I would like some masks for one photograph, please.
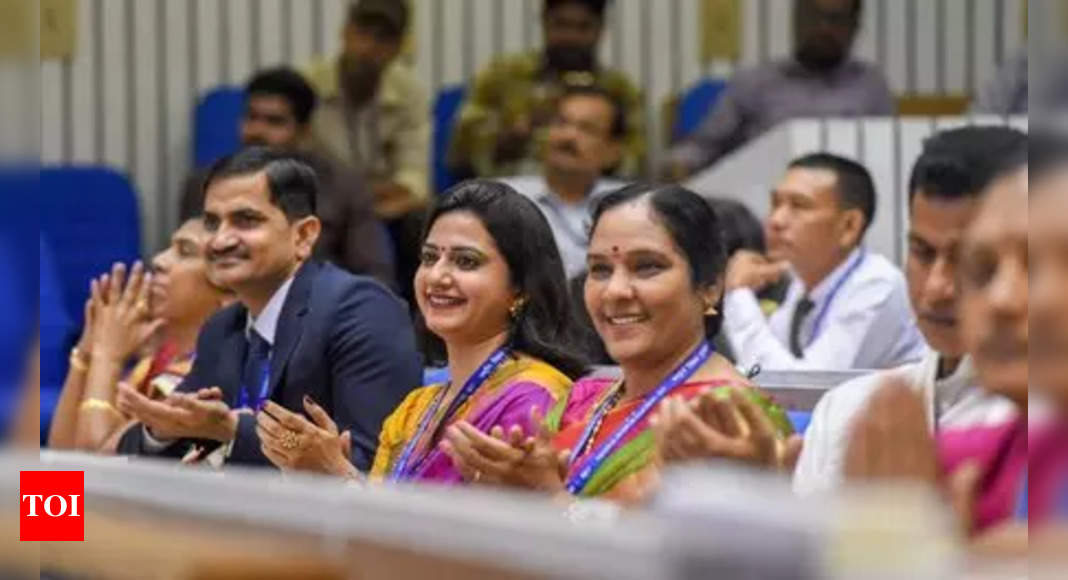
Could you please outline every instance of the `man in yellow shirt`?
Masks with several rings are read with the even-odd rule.
[[[427,94],[411,67],[399,58],[409,20],[408,4],[403,0],[360,0],[351,4],[342,34],[343,48],[341,54],[330,59],[314,63],[304,72],[320,99],[320,106],[312,121],[312,136],[315,146],[337,158],[351,164],[366,176],[374,194],[376,211],[383,219],[394,219],[424,207],[428,197],[430,120]]]
[[[645,145],[643,138],[643,105],[640,91],[623,73],[601,67],[596,58],[597,48],[603,29],[607,0],[545,0],[542,15],[545,50],[501,56],[493,61],[473,80],[458,118],[449,157],[450,165],[460,173],[482,176],[538,175],[539,150],[549,123],[556,111],[556,102],[570,86],[593,86],[609,93],[624,106],[629,130],[623,141],[623,155],[613,174],[626,177],[635,176],[640,170]]]

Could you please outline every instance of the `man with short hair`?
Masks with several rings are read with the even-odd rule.
[[[204,224],[210,235],[208,246],[209,272],[213,280],[235,292],[238,303],[219,311],[201,328],[193,368],[172,397],[156,402],[121,384],[118,407],[141,423],[122,435],[119,452],[194,457],[203,450],[221,447],[231,462],[266,465],[253,414],[269,400],[297,413],[306,409],[308,398],[322,406],[342,430],[351,432],[351,462],[363,471],[371,466],[382,421],[420,381],[420,363],[405,305],[384,286],[366,277],[358,277],[311,257],[322,225],[316,216],[317,180],[312,168],[289,154],[264,148],[249,148],[214,165],[205,182]],[[308,443],[307,435],[292,429],[287,435],[294,451]]]
[[[300,155],[316,172],[320,185],[316,202],[318,216],[322,224],[322,230],[315,248],[315,256],[328,260],[352,273],[369,275],[392,287],[396,285],[392,252],[387,231],[374,212],[370,192],[360,175],[329,156],[312,151],[309,139],[311,119],[318,101],[313,90],[299,73],[285,66],[257,72],[246,85],[245,109],[239,129],[242,146],[266,146]],[[201,214],[203,210],[205,171],[198,171],[186,180],[180,210],[182,221]]]
[[[342,33],[342,53],[334,58],[313,63],[305,72],[309,82],[319,95],[322,103],[313,118],[312,133],[318,147],[359,170],[369,181],[377,214],[384,219],[392,220],[424,207],[429,195],[430,110],[426,91],[411,67],[400,58],[409,23],[409,8],[406,0],[357,0],[350,5]]]
[[[557,101],[569,87],[596,87],[611,95],[623,110],[627,131],[622,137],[620,156],[612,170],[622,176],[633,176],[640,172],[645,147],[643,135],[643,105],[640,91],[623,72],[606,68],[597,62],[597,49],[604,27],[609,0],[544,0],[542,15],[544,49],[519,54],[505,55],[491,62],[471,83],[458,119],[450,152],[450,164],[461,173],[489,177],[537,174],[541,140],[557,110]]]
[[[622,186],[623,182],[602,177],[621,159],[627,120],[622,105],[607,91],[593,87],[580,87],[567,90],[559,102],[556,113],[549,122],[545,143],[542,149],[543,171],[541,175],[511,178],[502,180],[534,201],[548,220],[563,261],[568,279],[581,274],[586,269],[587,228],[593,206],[607,193]]]
[[[990,396],[978,388],[978,378],[971,358],[966,355],[959,327],[959,266],[962,241],[989,186],[1027,154],[1027,135],[1008,127],[967,127],[940,132],[926,140],[920,157],[913,166],[908,185],[910,217],[906,271],[910,300],[919,326],[929,346],[920,362],[856,379],[830,390],[815,407],[794,478],[795,491],[804,494],[830,490],[842,481],[846,450],[854,417],[868,404],[878,387],[890,377],[899,377],[924,396],[928,424],[944,429],[968,423],[990,410]]]
[[[794,45],[792,58],[773,61],[735,74],[711,111],[691,137],[670,149],[661,172],[677,180],[711,165],[745,143],[777,125],[793,118],[883,116],[894,114],[895,106],[888,84],[881,70],[873,65],[850,58],[850,52],[861,22],[864,0],[794,0]]]
[[[748,251],[739,251],[729,261],[725,279],[725,331],[740,365],[771,370],[831,370],[888,368],[921,358],[924,344],[909,310],[906,286],[901,272],[885,258],[862,247],[864,235],[875,215],[875,187],[867,170],[857,162],[827,153],[806,155],[791,162],[781,182],[772,193],[772,209],[764,225],[770,259]],[[755,293],[778,279],[789,270],[793,277],[781,307],[766,319]]]

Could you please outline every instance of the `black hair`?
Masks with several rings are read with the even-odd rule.
[[[545,0],[544,5],[544,12],[546,13],[562,5],[573,4],[578,4],[584,6],[597,16],[602,19],[607,8],[611,0]]]
[[[1021,131],[1005,126],[969,126],[938,132],[924,141],[922,152],[912,169],[908,184],[908,198],[910,203],[919,192],[926,197],[948,200],[979,197],[988,186],[1001,175],[1027,163],[1028,137]]]
[[[875,185],[869,172],[863,165],[851,159],[825,152],[819,152],[802,156],[790,162],[789,168],[823,169],[834,172],[837,178],[835,189],[840,207],[844,209],[858,209],[864,217],[864,224],[860,234],[861,239],[873,221],[875,216],[876,198]]]
[[[624,138],[628,132],[627,114],[625,106],[619,96],[597,85],[572,85],[566,85],[564,92],[557,102],[562,104],[568,98],[582,96],[600,98],[610,103],[613,109],[613,113],[610,134],[612,138],[618,140]]]
[[[853,7],[851,14],[855,21],[859,22],[860,19],[863,14],[863,0],[854,0]],[[812,0],[797,0],[795,3],[795,11],[802,6],[799,5],[803,2],[809,2]]]
[[[316,200],[319,186],[317,176],[311,165],[295,154],[264,147],[250,147],[216,161],[210,168],[203,184],[202,192],[205,197],[208,190],[213,183],[230,177],[243,176],[264,172],[267,179],[271,202],[282,210],[290,222],[316,214]]]
[[[725,250],[728,257],[740,250],[748,250],[764,254],[766,250],[763,226],[756,216],[743,204],[735,200],[723,198],[711,198],[707,200],[716,214],[724,242]]]
[[[610,193],[601,199],[594,209],[590,231],[592,237],[600,220],[606,212],[618,206],[645,198],[681,253],[687,259],[694,289],[699,290],[715,285],[724,278],[727,260],[727,254],[721,230],[721,221],[709,203],[697,194],[679,185],[666,184],[635,183]],[[713,316],[705,316],[705,333],[710,340],[719,333],[723,319],[722,295]]]
[[[402,40],[407,30],[410,18],[407,0],[358,0],[351,3],[347,14],[346,23],[351,26],[356,26],[368,32],[378,40],[389,42],[398,42]]]
[[[422,245],[436,220],[446,213],[465,211],[477,216],[491,236],[509,268],[511,283],[525,301],[512,321],[509,340],[511,348],[541,359],[575,380],[587,372],[587,363],[578,353],[578,330],[569,312],[569,296],[563,263],[548,222],[534,203],[507,185],[496,181],[477,179],[461,182],[445,192],[430,211],[420,239]],[[419,321],[422,346],[429,361],[434,364],[445,363],[445,349],[441,339],[427,330],[420,314]]]
[[[317,97],[315,92],[301,74],[288,67],[277,67],[257,72],[249,81],[246,86],[246,93],[248,98],[259,95],[276,96],[284,98],[289,104],[296,121],[301,126],[307,125],[317,104]]]

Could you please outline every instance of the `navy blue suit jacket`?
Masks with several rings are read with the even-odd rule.
[[[380,283],[368,277],[355,276],[328,263],[310,261],[298,270],[282,308],[271,353],[269,398],[288,409],[303,414],[302,398],[307,395],[322,406],[342,430],[352,431],[352,464],[367,472],[373,461],[382,422],[421,381],[421,360],[416,350],[414,334],[405,304]],[[191,393],[200,388],[219,386],[231,408],[235,406],[240,392],[242,368],[247,349],[246,338],[247,308],[237,303],[215,314],[200,331],[193,369],[177,389]],[[248,464],[270,464],[261,451],[253,415],[241,414],[230,462]],[[119,445],[119,453],[147,453],[140,425],[126,431]],[[193,441],[181,440],[169,446],[161,455],[181,456]]]

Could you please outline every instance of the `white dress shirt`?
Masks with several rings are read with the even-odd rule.
[[[499,180],[533,201],[548,221],[562,259],[568,280],[576,277],[586,269],[586,254],[588,246],[588,228],[592,211],[598,201],[608,193],[626,185],[621,181],[606,179],[598,180],[584,199],[579,203],[567,203],[550,190],[545,179],[540,176],[523,176]]]
[[[246,326],[246,337],[250,328],[254,328],[267,343],[273,348],[277,330],[277,324],[294,278],[290,276],[273,294],[258,317],[253,317],[249,311]],[[152,436],[146,425],[142,425],[146,451],[157,453],[163,450],[173,442],[173,440],[162,440]],[[228,456],[232,440],[229,446],[221,447],[222,453]]]
[[[816,405],[806,432],[803,448],[793,476],[793,489],[799,496],[830,491],[839,486],[843,480],[846,454],[855,417],[866,408],[869,400],[888,377],[896,375],[904,378],[905,382],[922,393],[926,402],[928,424],[937,424],[939,429],[956,428],[981,424],[995,424],[1006,419],[1017,411],[1011,401],[985,391],[978,386],[978,377],[970,358],[964,358],[952,374],[942,379],[937,378],[940,355],[929,349],[920,362],[856,378],[827,392]]]
[[[757,365],[766,370],[835,370],[892,368],[922,358],[925,342],[917,327],[909,302],[905,280],[900,271],[884,257],[862,249],[856,249],[828,276],[807,294],[814,306],[799,327],[803,358],[794,357],[789,348],[790,323],[796,306],[806,293],[803,283],[795,274],[782,305],[769,319],[765,317],[754,292],[747,288],[736,289],[726,294],[724,329],[741,367],[748,368]]]

